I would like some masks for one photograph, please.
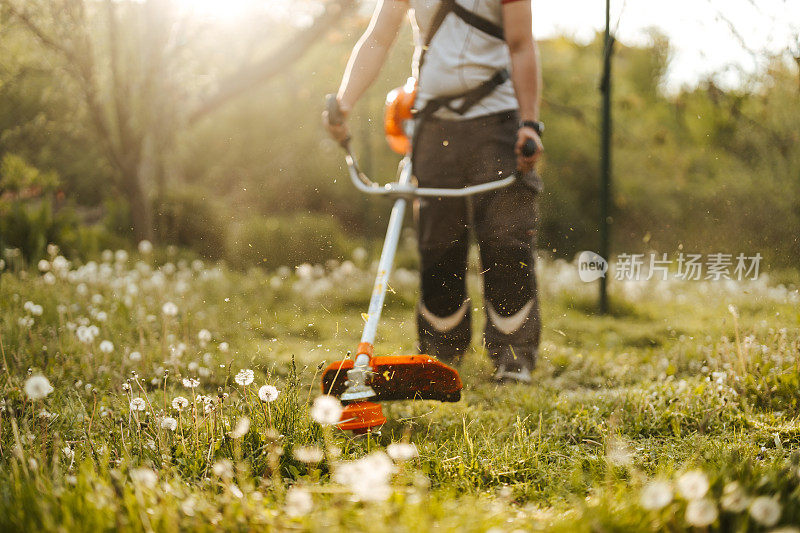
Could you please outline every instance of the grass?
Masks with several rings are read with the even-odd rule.
[[[366,263],[240,273],[163,253],[158,257],[121,254],[93,263],[66,266],[54,259],[37,269],[5,271],[0,279],[3,372],[0,378],[0,528],[7,530],[76,531],[279,530],[443,531],[530,530],[576,531],[701,529],[755,531],[800,523],[800,392],[800,311],[796,272],[779,273],[788,286],[770,282],[768,277],[745,283],[681,282],[612,282],[612,315],[595,315],[592,286],[579,282],[574,266],[550,259],[540,262],[544,331],[534,386],[496,385],[478,340],[459,367],[466,386],[460,403],[400,402],[383,406],[389,421],[378,434],[357,438],[313,421],[308,411],[318,393],[319,369],[355,348],[371,286],[371,271]],[[394,277],[377,343],[380,354],[413,352],[415,276],[408,270]],[[31,375],[45,375],[55,390],[33,401],[24,389]],[[418,457],[390,462],[383,452],[393,442],[414,443]],[[282,391],[274,403],[260,401],[257,390],[268,383]],[[685,492],[695,472],[709,484],[699,495]],[[253,369],[255,381],[243,387],[235,378],[242,369]],[[659,487],[669,500],[655,506],[647,497]],[[180,413],[171,405],[178,395],[189,401]],[[303,458],[303,450],[324,455],[320,461]],[[183,386],[185,377],[199,380],[197,389]],[[165,302],[178,306],[173,317]]]

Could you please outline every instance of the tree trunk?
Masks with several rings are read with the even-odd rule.
[[[129,203],[131,222],[131,227],[134,237],[139,241],[145,239],[153,241],[153,222],[151,206],[142,186],[139,173],[138,168],[133,168],[122,172],[122,191]]]

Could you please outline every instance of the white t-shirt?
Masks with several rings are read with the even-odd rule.
[[[415,105],[415,109],[422,109],[430,99],[443,96],[450,96],[465,93],[491,78],[496,72],[504,68],[511,70],[510,57],[506,43],[468,24],[452,12],[448,14],[437,31],[427,51],[421,74],[418,70],[419,58],[432,20],[439,6],[439,0],[402,0],[409,3],[416,47],[413,71],[419,82]],[[519,108],[511,80],[507,80],[462,116],[445,108],[440,109],[435,116],[448,119],[467,119]],[[517,0],[457,0],[462,7],[502,27],[502,4]]]

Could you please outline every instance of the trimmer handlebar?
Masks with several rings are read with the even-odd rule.
[[[346,159],[351,180],[357,189],[367,194],[394,197],[464,197],[499,189],[509,186],[517,180],[517,172],[505,178],[486,183],[459,188],[437,188],[419,187],[411,182],[410,175],[395,182],[381,185],[373,181],[360,170],[349,145],[349,136],[340,143],[346,154]],[[340,125],[344,123],[344,118],[335,95],[329,93],[326,97],[326,109],[328,117],[328,122],[332,125]],[[532,139],[528,139],[523,145],[522,153],[526,158],[536,154],[537,146]],[[410,155],[406,155],[401,163],[401,173],[411,173],[411,160]]]

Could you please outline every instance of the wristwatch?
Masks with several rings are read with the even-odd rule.
[[[545,127],[544,123],[540,121],[535,121],[527,120],[520,123],[520,127],[528,127],[532,129],[536,132],[539,137],[542,137]]]

